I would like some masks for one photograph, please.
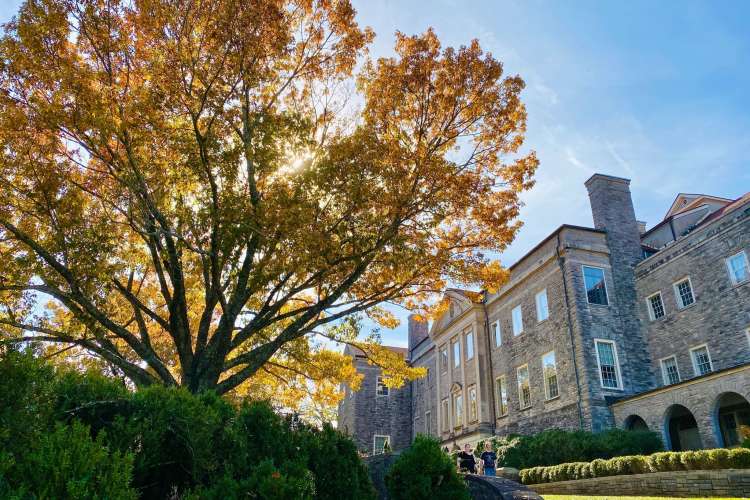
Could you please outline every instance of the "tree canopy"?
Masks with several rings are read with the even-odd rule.
[[[357,381],[350,363],[311,342],[316,335],[357,345],[385,369],[394,385],[419,374],[376,343],[355,337],[353,315],[364,314],[387,327],[396,321],[383,305],[391,303],[428,315],[435,307],[433,298],[449,283],[494,289],[507,274],[487,253],[504,250],[518,230],[519,194],[530,187],[537,162],[534,152],[521,152],[527,114],[519,96],[525,84],[519,76],[503,76],[503,66],[475,42],[458,48],[443,48],[433,30],[412,37],[397,32],[394,56],[370,61],[366,53],[374,33],[357,25],[354,8],[345,0],[26,0],[15,19],[4,26],[0,47],[0,312],[5,343],[32,339],[91,353],[117,368],[137,385],[165,384],[224,393],[272,379],[290,382],[303,392],[306,379]]]

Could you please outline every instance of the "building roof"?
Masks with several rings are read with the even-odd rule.
[[[671,217],[696,206],[702,201],[707,200],[727,203],[731,203],[733,200],[716,196],[701,194],[679,193],[671,205],[664,218],[666,220]]]
[[[366,358],[367,357],[364,351],[353,345],[347,344],[345,351],[346,354],[347,349],[353,357]],[[400,354],[406,358],[409,349],[402,347],[382,345],[381,347],[383,347],[395,353]]]

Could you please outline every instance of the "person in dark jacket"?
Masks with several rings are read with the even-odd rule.
[[[471,449],[471,447],[468,443],[464,445],[464,449],[458,454],[459,470],[471,473],[472,474],[476,474],[476,460]]]
[[[497,458],[496,454],[492,449],[492,445],[490,441],[486,441],[484,444],[484,450],[480,457],[482,463],[483,471],[485,476],[496,476],[496,462]]]

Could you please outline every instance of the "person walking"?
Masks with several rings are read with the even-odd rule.
[[[484,444],[484,450],[481,455],[480,458],[482,462],[483,470],[485,476],[496,476],[496,462],[497,458],[496,454],[492,449],[492,445],[490,441],[486,441]]]
[[[458,454],[459,470],[468,472],[472,474],[476,474],[476,460],[472,452],[470,444],[464,444],[464,449]]]

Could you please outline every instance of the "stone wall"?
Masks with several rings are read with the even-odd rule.
[[[370,478],[377,493],[379,500],[388,500],[389,496],[385,482],[385,476],[390,468],[395,463],[401,452],[394,452],[392,453],[382,454],[365,458],[364,460],[369,472]]]
[[[541,494],[593,495],[640,496],[707,497],[750,497],[750,469],[728,469],[713,471],[692,471],[666,472],[632,475],[613,476],[589,479],[530,485],[531,489]]]

